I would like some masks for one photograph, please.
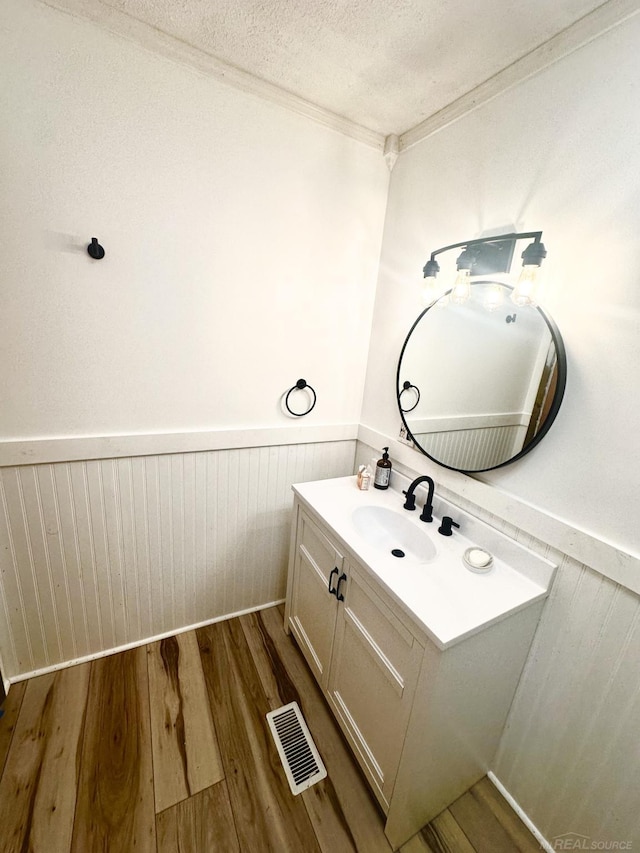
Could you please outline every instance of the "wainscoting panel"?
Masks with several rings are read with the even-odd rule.
[[[293,483],[353,473],[355,440],[69,462],[1,468],[0,475],[0,647],[8,678],[103,652],[284,598]]]
[[[627,844],[617,849],[635,849],[640,846],[640,816],[637,809],[640,786],[640,754],[638,743],[640,712],[640,679],[637,672],[640,655],[640,600],[637,595],[569,559],[560,568],[515,699],[495,766],[495,775],[524,810],[553,847],[560,836],[585,836],[590,843]]]
[[[505,412],[497,413],[427,418],[412,418],[410,414],[406,415],[411,432],[420,446],[426,450],[434,459],[446,459],[448,465],[463,470],[480,470],[496,466],[504,460],[515,455],[521,450],[527,431],[531,415],[525,412]]]
[[[467,469],[477,470],[494,467],[517,453],[523,442],[525,429],[519,425],[501,426],[426,433],[414,433],[416,440],[433,458],[446,460],[448,465],[462,470]]]

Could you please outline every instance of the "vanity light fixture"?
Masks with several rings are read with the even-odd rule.
[[[424,281],[424,299],[431,305],[443,291],[437,287],[436,278],[440,268],[435,256],[453,249],[459,248],[463,250],[457,260],[457,277],[448,295],[453,303],[462,304],[470,297],[470,277],[484,277],[499,273],[510,273],[516,241],[523,239],[534,239],[522,253],[523,267],[518,281],[510,296],[517,306],[536,305],[536,291],[539,280],[540,267],[547,253],[541,241],[542,231],[503,234],[492,237],[480,238],[448,245],[433,252],[423,269]],[[503,289],[497,281],[487,304],[488,310],[495,310],[502,301]]]

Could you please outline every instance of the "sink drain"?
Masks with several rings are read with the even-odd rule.
[[[400,549],[393,549],[392,548],[391,553],[394,557],[401,558],[405,556],[405,552]]]

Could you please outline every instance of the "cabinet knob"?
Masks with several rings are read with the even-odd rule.
[[[342,582],[347,580],[347,576],[344,572],[339,576],[336,592],[336,596],[338,601],[344,601],[344,595],[341,594],[340,589]]]

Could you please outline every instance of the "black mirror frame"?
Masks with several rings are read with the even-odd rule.
[[[526,447],[516,454],[498,465],[480,469],[463,469],[448,465],[429,454],[415,439],[405,418],[401,403],[400,373],[403,355],[413,332],[426,314],[436,306],[437,300],[421,312],[412,325],[405,339],[399,356],[396,377],[396,397],[399,412],[408,436],[418,450],[434,462],[442,467],[470,475],[498,469],[517,461],[529,453],[545,436],[555,420],[564,396],[567,378],[567,365],[566,352],[562,338],[557,326],[551,317],[539,306],[535,307],[549,329],[557,353],[557,381],[554,396],[547,416],[542,427]],[[501,286],[514,289],[502,282],[498,282]],[[473,284],[487,283],[487,279],[480,282],[473,282]],[[452,291],[447,291],[443,296],[448,295]]]

